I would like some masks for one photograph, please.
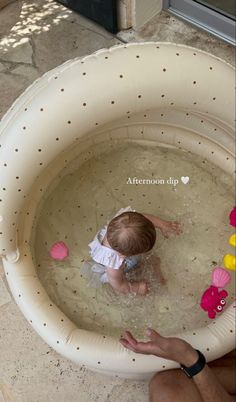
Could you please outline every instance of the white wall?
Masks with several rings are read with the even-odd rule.
[[[161,0],[134,0],[135,2],[134,13],[135,13],[133,21],[133,28],[136,29],[140,28],[142,26],[151,19],[151,18],[162,10],[162,5],[163,1]]]

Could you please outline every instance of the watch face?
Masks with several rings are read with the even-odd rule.
[[[181,366],[182,367],[180,367],[183,372],[190,378],[191,378],[191,376],[185,368]]]

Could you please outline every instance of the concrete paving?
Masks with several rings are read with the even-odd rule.
[[[145,25],[137,32],[130,30],[124,31],[118,34],[118,37],[123,40],[127,40],[129,42],[152,41],[156,41],[171,42],[191,46],[208,52],[227,61],[229,63],[233,65],[235,64],[235,48],[231,45],[223,41],[201,29],[199,29],[188,23],[166,12],[162,12],[161,14],[154,17],[149,23]]]
[[[88,54],[101,48],[108,47],[124,41],[128,42],[158,40],[182,43],[206,50],[224,59],[230,63],[234,64],[234,48],[226,43],[175,18],[164,12],[159,16],[155,17],[138,32],[131,31],[122,32],[116,37],[94,23],[50,0],[25,0],[12,3],[0,11],[0,118],[5,113],[15,99],[37,78],[47,71],[69,59]],[[0,402],[96,402],[109,402],[113,401],[126,402],[148,402],[148,388],[146,383],[119,379],[105,376],[92,372],[81,366],[76,365],[58,355],[33,331],[19,310],[12,298],[5,279],[2,267],[0,268]]]

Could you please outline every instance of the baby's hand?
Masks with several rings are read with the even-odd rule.
[[[168,237],[172,234],[176,234],[178,235],[182,233],[182,229],[179,222],[175,221],[174,222],[170,221],[163,221],[162,225],[160,228],[160,229],[162,233],[165,238],[170,238]]]

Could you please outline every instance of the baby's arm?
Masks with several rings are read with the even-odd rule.
[[[183,232],[180,226],[180,223],[176,221],[167,221],[160,218],[156,216],[149,214],[141,214],[144,216],[153,223],[153,224],[156,228],[160,229],[164,237],[168,238],[170,234],[174,233],[178,235]]]
[[[123,268],[117,269],[107,267],[106,271],[108,279],[109,282],[113,289],[121,293],[136,293],[143,296],[147,294],[148,290],[148,288],[147,283],[143,281],[137,282],[129,282],[125,277],[123,273]]]

